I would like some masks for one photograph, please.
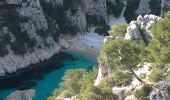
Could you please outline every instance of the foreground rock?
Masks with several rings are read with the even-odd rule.
[[[18,90],[10,94],[6,99],[7,100],[35,100],[33,98],[35,94],[35,90],[29,89],[31,90]]]
[[[149,99],[152,100],[169,100],[170,98],[170,83],[163,81],[162,82],[156,83],[153,87],[153,89],[149,96]]]

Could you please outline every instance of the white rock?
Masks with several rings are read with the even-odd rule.
[[[141,29],[143,33],[146,39],[146,40],[150,41],[152,38],[152,33],[151,35],[150,30],[156,22],[162,20],[162,18],[158,16],[152,15],[153,14],[149,15],[145,15],[143,18],[141,15],[137,17],[137,21],[131,21],[130,24],[127,29],[127,33],[125,35],[125,39],[140,40],[141,38],[141,32],[140,34],[141,30],[140,32]]]
[[[100,85],[99,84],[104,76],[105,71],[103,67],[105,67],[100,64],[99,66],[98,73],[97,77],[94,83],[94,86]]]
[[[130,25],[127,29],[127,33],[125,35],[125,39],[129,39],[138,40],[140,39],[140,32],[137,25],[134,23],[130,23]]]
[[[59,53],[60,52],[60,48],[61,48],[59,44],[56,43],[54,44],[48,48],[43,49],[45,48],[40,49],[36,48],[35,48],[34,52],[30,53],[27,53],[23,56],[16,55],[12,54],[11,53],[7,55],[4,57],[0,57],[0,76],[4,76],[6,72],[5,71],[9,72],[7,73],[12,73],[17,71],[19,69],[28,67],[31,64],[35,64],[41,61],[42,61],[46,60],[50,58],[55,54]]]
[[[106,36],[104,39],[103,43],[107,43],[106,42],[113,39],[113,36]]]

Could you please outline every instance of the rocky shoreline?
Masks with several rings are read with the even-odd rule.
[[[61,60],[64,59],[74,59],[70,54],[63,52],[61,52],[58,54],[53,55],[50,59],[42,61],[37,64],[33,64],[29,65],[27,68],[17,70],[15,73],[11,73],[4,76],[0,76],[0,85],[1,83],[0,87],[1,89],[10,88],[12,87],[13,88],[16,86],[24,84],[23,83],[23,81],[26,81],[30,79],[31,78],[35,79],[39,79],[43,78],[43,73],[40,72],[48,73],[54,70],[61,68],[62,66]],[[38,73],[39,74],[41,74],[37,76],[39,77],[32,77],[34,76],[36,75],[33,75]],[[54,66],[50,66],[51,65],[56,65]],[[49,69],[48,65],[49,66],[51,67]],[[10,84],[13,83],[15,84]],[[34,73],[35,71],[36,73]],[[22,90],[22,87],[21,88]],[[23,88],[24,90],[24,87]]]
[[[61,48],[60,45],[56,44],[55,44],[49,48],[37,49],[33,51],[35,52],[31,53],[28,53],[23,56],[16,55],[12,54],[10,54],[2,58],[0,58],[0,66],[1,64],[0,71],[0,76],[5,76],[7,72],[8,73],[13,73],[17,71],[19,69],[27,68],[30,64],[36,64],[42,61],[46,60],[50,58],[55,54],[58,54],[59,53]]]

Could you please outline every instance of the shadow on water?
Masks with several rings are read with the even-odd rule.
[[[68,61],[72,61],[77,60],[70,55],[70,54],[62,52],[62,53],[59,54],[52,57],[51,59],[44,61],[41,63],[33,65],[31,65],[27,68],[23,69],[19,69],[16,73],[12,74],[8,74],[7,76],[1,77],[0,78],[0,90],[4,90],[14,88],[16,88],[20,90],[29,89],[29,88],[37,85],[37,82],[34,80],[42,80],[44,79],[44,75],[52,72],[60,68],[62,68],[63,64],[63,60]]]

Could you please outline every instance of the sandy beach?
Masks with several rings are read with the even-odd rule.
[[[69,47],[66,50],[66,52],[71,53],[73,55],[78,56],[76,57],[81,57],[89,61],[96,62],[97,62],[97,59],[96,59],[99,54],[102,47],[104,36],[100,35],[97,35],[99,34],[94,32],[94,28],[93,27],[90,31],[83,35],[79,35],[74,37],[70,40],[66,40],[70,42],[71,42]]]
[[[85,59],[90,61],[97,62],[97,57],[99,54],[103,44],[103,41],[105,37],[101,35],[97,35],[99,34],[94,32],[95,28],[94,27],[90,29],[90,31],[82,35],[78,35],[74,37],[68,39],[68,38],[63,41],[68,41],[63,45],[69,44],[70,46],[65,50],[69,53],[73,54],[73,55],[85,58]],[[115,18],[112,16],[109,17],[108,26],[109,24],[111,28],[113,26],[111,25],[117,24],[126,23],[125,17],[123,16],[126,9],[126,6],[127,2],[124,2],[125,6],[123,9],[119,18]]]
[[[97,62],[97,57],[99,54],[103,44],[103,41],[105,37],[101,35],[97,35],[99,34],[94,32],[95,28],[91,28],[90,31],[82,35],[78,35],[74,37],[68,39],[68,38],[63,41],[67,41],[67,43],[63,45],[69,44],[71,46],[68,46],[68,47],[65,51],[74,55],[77,57],[82,57],[89,61],[96,62]],[[119,17],[121,18],[111,18],[109,19],[109,23],[107,23],[111,26],[115,24],[122,23],[126,23],[125,18],[123,17]]]

